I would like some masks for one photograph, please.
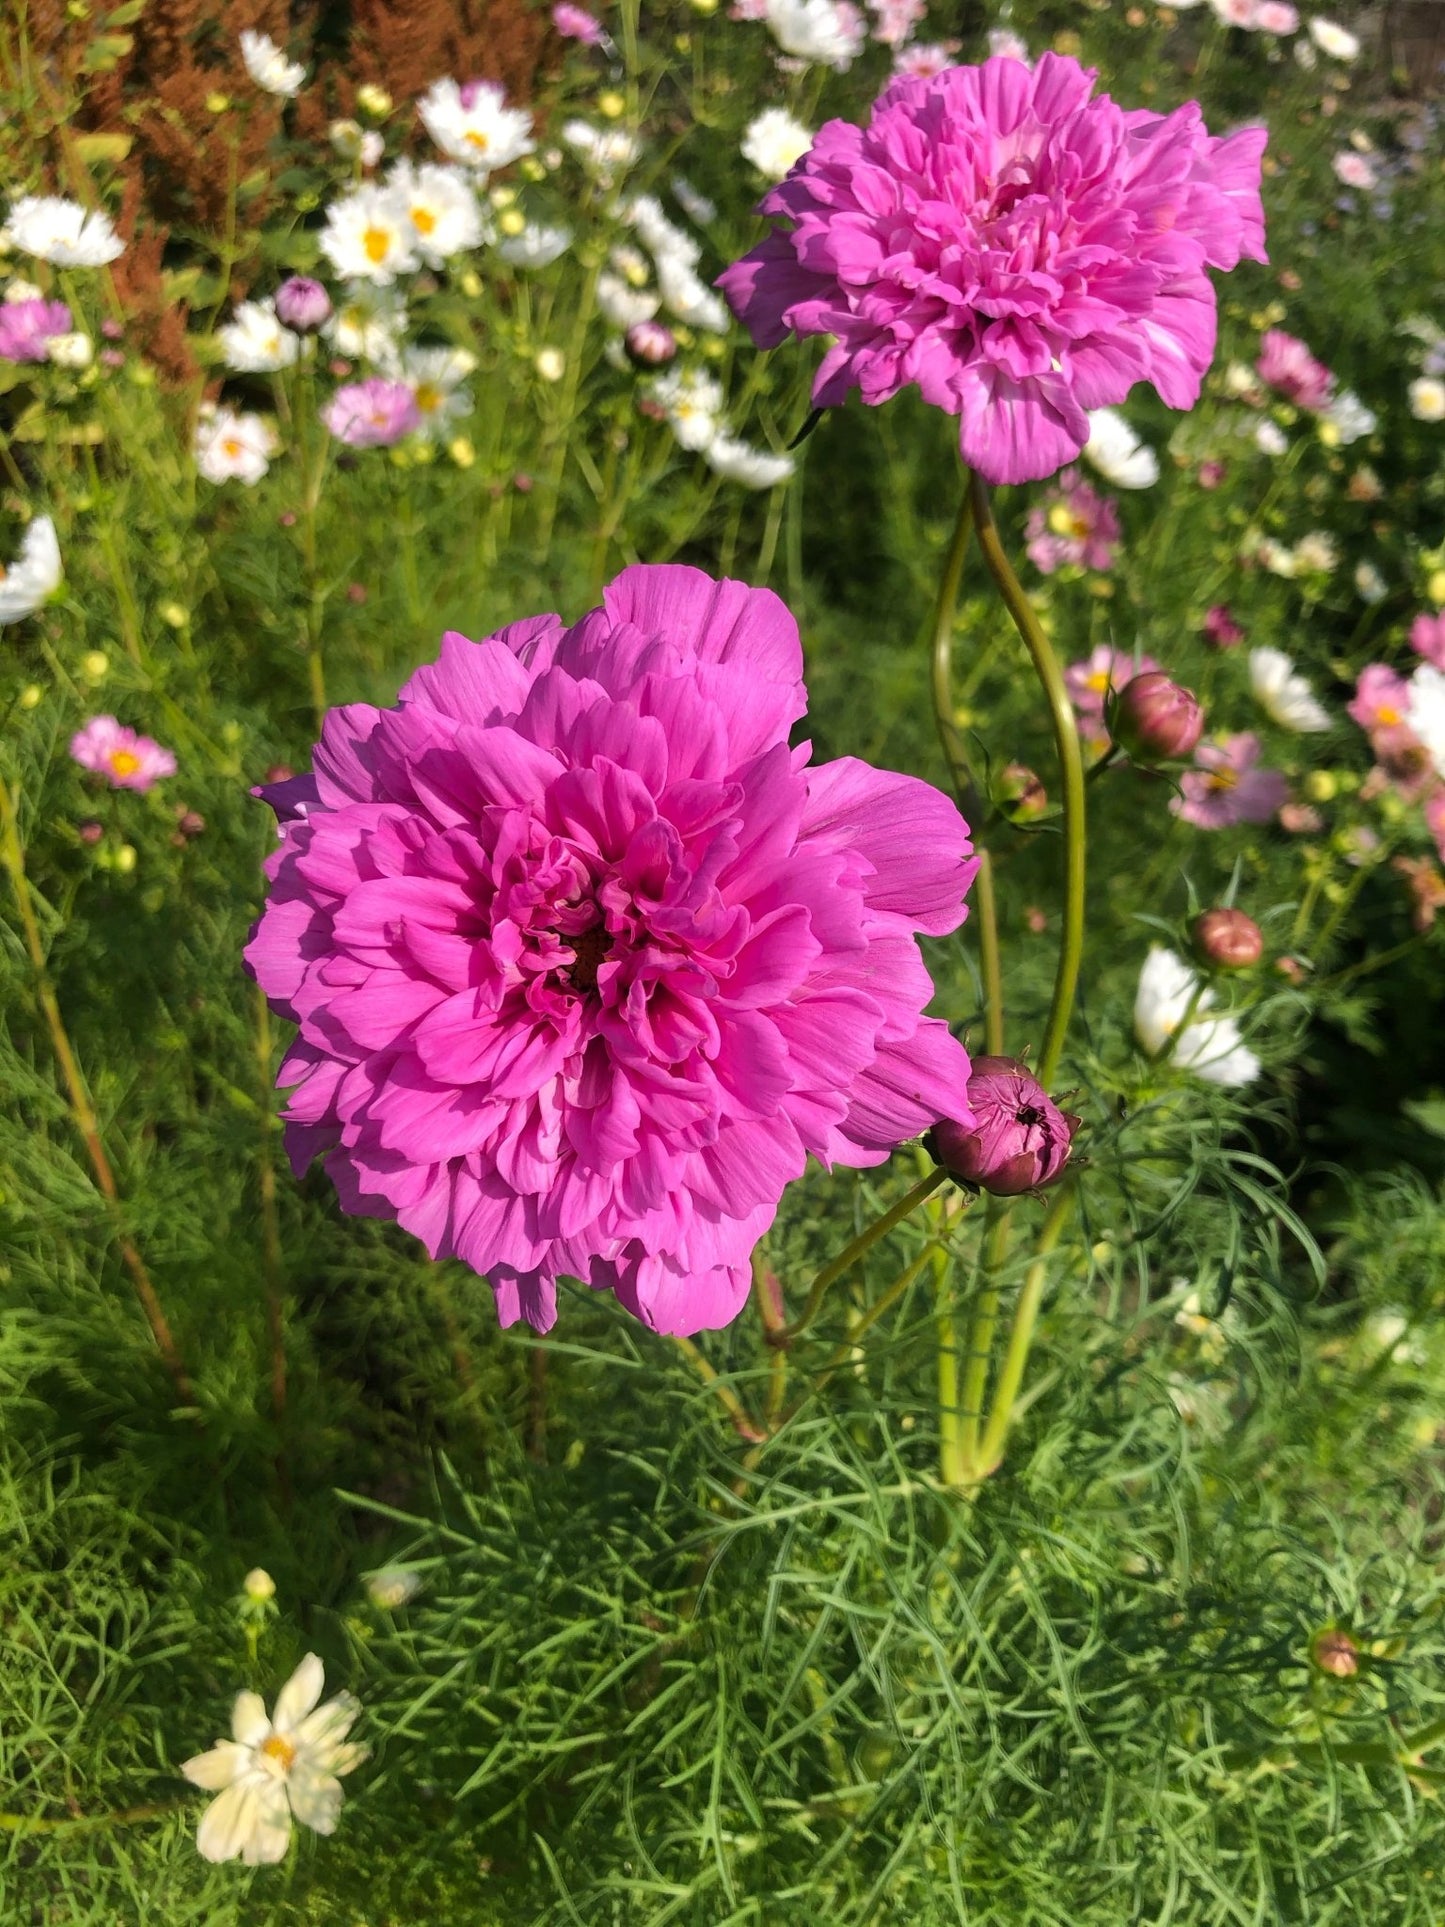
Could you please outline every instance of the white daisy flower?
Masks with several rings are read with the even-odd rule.
[[[663,408],[677,440],[683,448],[693,451],[704,450],[721,431],[724,402],[723,387],[712,375],[695,368],[673,368],[657,379],[652,386],[652,396]]]
[[[1258,423],[1253,432],[1253,439],[1256,447],[1263,453],[1275,459],[1286,453],[1289,445],[1287,437],[1273,420],[1266,418]]]
[[[452,424],[473,411],[474,397],[462,385],[477,367],[476,356],[463,349],[444,346],[412,348],[403,353],[400,364],[401,377],[410,385],[421,419],[417,433],[429,441],[449,432]]]
[[[235,372],[267,373],[278,371],[295,363],[300,349],[299,337],[284,326],[277,318],[273,299],[241,301],[236,307],[231,320],[217,332],[217,339],[222,349],[227,366]]]
[[[329,343],[342,356],[389,368],[395,364],[397,348],[406,326],[406,306],[397,289],[352,286],[345,291],[322,331]]]
[[[1354,62],[1361,50],[1361,43],[1357,37],[1338,24],[1323,17],[1313,17],[1308,23],[1308,32],[1315,45],[1330,58],[1346,62]]]
[[[1124,417],[1115,408],[1104,407],[1089,412],[1089,436],[1082,452],[1093,467],[1115,486],[1128,489],[1144,489],[1156,483],[1160,473],[1157,455],[1148,445],[1144,444]]]
[[[655,290],[633,287],[622,275],[605,270],[599,274],[596,291],[598,309],[611,326],[623,332],[640,322],[652,319],[658,311],[660,298]]]
[[[641,142],[621,128],[599,128],[582,119],[572,119],[562,125],[559,139],[577,155],[585,169],[605,187],[609,187],[635,165],[641,154]]]
[[[47,515],[32,520],[25,529],[18,556],[8,567],[0,566],[0,626],[12,624],[34,613],[51,597],[63,579],[61,556],[53,522]]]
[[[1409,680],[1409,694],[1405,715],[1406,724],[1425,747],[1438,774],[1445,778],[1445,672],[1431,664],[1425,663],[1416,668]]]
[[[679,321],[708,333],[721,334],[726,333],[731,321],[730,312],[723,298],[703,281],[691,264],[681,256],[663,253],[656,258],[657,281],[664,307]]]
[[[793,474],[795,465],[792,456],[759,450],[724,432],[719,432],[702,449],[705,462],[719,475],[753,489],[769,489],[788,479]]]
[[[1256,700],[1274,722],[1281,727],[1297,733],[1317,733],[1331,728],[1333,719],[1316,697],[1308,680],[1296,670],[1286,654],[1272,646],[1251,649],[1249,657],[1251,688]]]
[[[861,48],[866,30],[862,19],[844,11],[831,0],[766,0],[765,19],[778,45],[785,54],[809,64],[820,64],[841,72],[849,67]]]
[[[1432,424],[1445,420],[1445,382],[1433,377],[1422,377],[1410,382],[1408,390],[1409,404],[1412,415],[1418,420]]]
[[[1327,532],[1318,530],[1307,534],[1294,545],[1293,555],[1297,574],[1329,574],[1338,566],[1339,556],[1336,542]]]
[[[572,242],[572,232],[565,227],[540,224],[528,224],[521,233],[505,237],[497,246],[497,255],[509,265],[528,270],[540,270],[550,265],[566,251]]]
[[[20,252],[59,266],[88,268],[105,265],[119,257],[125,248],[104,211],[89,212],[78,204],[55,196],[23,196],[12,205],[5,227],[12,245]]]
[[[1201,1016],[1213,1006],[1213,993],[1200,987],[1198,975],[1173,951],[1152,945],[1140,974],[1134,1013],[1135,1035],[1147,1054],[1158,1057],[1172,1041],[1169,1063],[1224,1087],[1239,1087],[1252,1081],[1260,1071],[1259,1059],[1242,1042],[1238,1025],[1231,1016]]]
[[[533,151],[532,117],[528,111],[506,107],[504,89],[492,82],[472,82],[463,87],[451,78],[436,81],[417,103],[419,115],[436,145],[450,158],[462,162],[483,174],[504,167]]]
[[[781,181],[812,146],[814,135],[806,126],[782,108],[769,107],[753,118],[744,131],[740,147],[743,157],[768,181]]]
[[[196,426],[193,449],[198,471],[203,478],[218,485],[233,479],[248,487],[260,480],[268,471],[269,459],[279,448],[274,428],[261,416],[251,413],[238,413],[230,408],[210,406],[202,410]]]
[[[429,267],[438,268],[455,255],[480,246],[488,230],[472,183],[458,168],[431,163],[418,166],[403,159],[390,170],[386,184],[410,229],[411,245]]]
[[[242,57],[248,73],[255,84],[264,91],[280,97],[289,98],[295,95],[305,80],[306,72],[304,65],[289,61],[267,34],[248,29],[239,35]]]
[[[1322,439],[1332,446],[1347,446],[1373,432],[1377,426],[1377,415],[1352,391],[1346,390],[1336,395],[1319,414],[1319,430]]]
[[[90,365],[94,357],[94,345],[90,336],[82,331],[71,331],[47,337],[46,346],[46,355],[53,365],[72,370],[82,370]]]
[[[232,1714],[232,1738],[186,1761],[180,1770],[191,1783],[219,1795],[207,1807],[198,1828],[197,1845],[202,1857],[214,1864],[240,1858],[247,1866],[274,1864],[284,1858],[290,1841],[292,1818],[324,1836],[335,1831],[343,1798],[340,1778],[365,1761],[369,1749],[345,1738],[360,1708],[354,1697],[346,1692],[317,1707],[325,1678],[321,1660],[308,1653],[279,1693],[270,1719],[259,1694],[246,1690],[237,1695]]]
[[[372,183],[355,186],[330,204],[319,240],[320,250],[337,274],[347,280],[372,282],[380,286],[389,285],[399,273],[411,272],[418,266],[415,229],[401,200],[387,188]]]

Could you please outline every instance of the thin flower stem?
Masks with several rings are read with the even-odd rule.
[[[857,1351],[859,1342],[869,1329],[896,1304],[932,1260],[937,1246],[931,1240],[889,1287],[859,1317],[846,1340],[835,1350],[822,1371],[815,1379],[807,1397],[821,1390]],[[791,1418],[805,1401],[800,1399],[787,1416]],[[968,1200],[962,1197],[959,1209],[966,1208]]]
[[[195,1407],[195,1394],[144,1261],[135,1244],[122,1227],[118,1187],[100,1135],[99,1124],[65,1028],[31,900],[15,802],[6,781],[0,780],[0,862],[8,870],[34,974],[37,994],[69,1098],[73,1122],[86,1147],[94,1176],[111,1218],[112,1231],[159,1352],[182,1406]]]
[[[754,1252],[752,1262],[752,1281],[753,1295],[770,1353],[769,1383],[765,1414],[765,1421],[770,1432],[776,1427],[786,1392],[788,1369],[788,1354],[786,1345],[774,1343],[775,1338],[783,1329],[785,1322],[782,1312],[780,1286],[759,1249]]]
[[[978,868],[974,888],[974,901],[979,924],[980,962],[984,1005],[985,1045],[988,1055],[1004,1055],[1004,1023],[1001,956],[998,931],[996,897],[991,854],[985,847],[978,850]]]
[[[1008,1430],[1023,1378],[1048,1272],[1049,1259],[1060,1238],[1072,1204],[1072,1185],[1066,1185],[1058,1194],[1042,1227],[1034,1256],[1021,1287],[1008,1342],[978,1454],[977,1477],[988,1478],[1002,1461]]]
[[[937,1306],[936,1311],[940,1478],[945,1485],[959,1485],[965,1483],[960,1425],[961,1415],[958,1376],[957,1339],[954,1305],[947,1292],[951,1264],[949,1254],[944,1246],[931,1249]]]
[[[1001,1301],[1000,1275],[1008,1256],[1011,1209],[1010,1202],[989,1198],[976,1292],[971,1312],[964,1363],[957,1462],[960,1476],[955,1482],[966,1486],[978,1481],[980,1431],[988,1385],[988,1375]]]
[[[907,1217],[946,1180],[948,1173],[939,1166],[922,1178],[895,1204],[861,1232],[815,1277],[799,1317],[770,1337],[770,1342],[787,1345],[811,1324],[828,1289],[877,1243]]]
[[[762,539],[752,579],[754,586],[766,586],[772,571],[782,526],[786,492],[785,487],[777,486],[770,491],[767,515]]]
[[[987,567],[1030,654],[1048,701],[1061,777],[1065,855],[1065,892],[1063,930],[1051,1005],[1037,1075],[1046,1088],[1056,1073],[1071,1017],[1083,949],[1086,871],[1086,830],[1084,774],[1074,711],[1059,662],[1002,548],[985,484],[975,473],[970,480],[976,530]]]
[[[697,1346],[689,1338],[673,1335],[672,1342],[689,1361],[703,1381],[719,1400],[739,1435],[753,1445],[762,1443],[767,1435],[750,1415],[730,1386],[725,1383]]]

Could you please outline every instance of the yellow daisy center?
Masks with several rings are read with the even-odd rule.
[[[1087,686],[1090,691],[1102,694],[1107,693],[1110,681],[1110,673],[1106,670],[1096,670],[1087,677]]]
[[[476,130],[468,130],[464,137],[467,144],[471,146],[479,152],[485,152],[491,143],[489,137],[486,133]]]
[[[386,258],[391,246],[391,237],[388,230],[370,225],[364,232],[362,236],[363,249],[372,264],[379,264]]]
[[[443,398],[442,390],[437,384],[430,382],[421,382],[414,388],[414,399],[417,407],[424,414],[435,412],[441,405]]]
[[[1210,773],[1206,786],[1212,791],[1219,792],[1232,790],[1238,784],[1238,775],[1235,770],[1228,768],[1221,768]]]
[[[242,452],[242,443],[236,437],[225,437],[221,444],[223,452],[231,458],[239,457]]]
[[[437,227],[437,215],[431,210],[423,206],[414,206],[411,211],[411,220],[417,231],[423,235],[430,235]]]
[[[119,748],[110,752],[107,759],[113,772],[118,776],[123,777],[136,773],[141,768],[141,760],[132,750]]]
[[[293,1744],[281,1734],[273,1733],[261,1744],[259,1750],[262,1754],[279,1762],[284,1771],[289,1771],[297,1756],[297,1750]]]
[[[1399,711],[1390,705],[1381,705],[1377,711],[1377,722],[1387,727],[1397,726],[1402,719]]]

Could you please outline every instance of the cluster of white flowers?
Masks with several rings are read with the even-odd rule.
[[[1317,698],[1308,679],[1301,674],[1283,651],[1272,647],[1258,647],[1249,652],[1251,692],[1271,720],[1280,727],[1296,733],[1318,733],[1332,728],[1334,719]]]
[[[661,305],[682,324],[713,334],[725,333],[731,321],[725,301],[698,275],[701,245],[671,220],[655,196],[637,196],[624,211],[624,217],[652,258]]]
[[[1339,554],[1334,538],[1325,531],[1312,531],[1291,546],[1269,537],[1260,537],[1245,547],[1246,556],[1282,579],[1293,580],[1303,577],[1330,574],[1338,566]]]
[[[473,185],[460,168],[433,163],[417,164],[400,160],[382,182],[358,184],[329,204],[318,247],[336,274],[346,282],[389,286],[397,277],[425,266],[437,269],[456,256],[480,246],[490,231]]]
[[[700,454],[719,475],[753,489],[768,489],[788,479],[795,469],[792,456],[756,449],[728,432],[724,422],[725,396],[719,380],[698,368],[676,368],[669,369],[652,384],[652,398],[662,407],[680,447]]]
[[[1198,975],[1177,953],[1159,946],[1151,947],[1141,972],[1134,1011],[1134,1032],[1145,1051],[1156,1057],[1169,1050],[1169,1063],[1225,1088],[1244,1086],[1259,1074],[1260,1060],[1243,1043],[1237,1020],[1228,1015],[1206,1015],[1214,1003],[1213,993],[1202,986]]]

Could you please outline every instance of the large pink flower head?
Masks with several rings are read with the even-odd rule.
[[[825,124],[805,158],[761,202],[759,211],[788,224],[724,273],[718,284],[760,347],[775,347],[789,333],[835,336],[813,386],[817,405],[839,404],[854,386],[874,405],[916,382],[927,401],[961,417],[962,455],[987,481],[1013,483],[1047,476],[1080,453],[1089,435],[1088,410],[1121,402],[1135,383],[1147,379],[1173,408],[1192,407],[1215,349],[1216,303],[1207,268],[1231,269],[1243,255],[1265,260],[1259,169],[1267,130],[1252,126],[1220,140],[1209,136],[1194,102],[1163,116],[1092,96],[1095,73],[1049,52],[1033,68],[1007,56],[925,77],[897,76],[876,103],[867,129],[836,120]]]
[[[921,1015],[933,990],[914,938],[956,928],[975,867],[966,827],[950,800],[921,781],[845,759],[815,767],[787,735],[806,707],[798,629],[776,596],[681,566],[629,568],[575,627],[550,614],[517,623],[479,644],[449,633],[438,662],[414,674],[390,710],[354,705],[329,712],[313,773],[265,791],[282,823],[267,906],[245,954],[268,998],[301,1027],[278,1080],[291,1090],[287,1142],[298,1171],[320,1150],[348,1210],[398,1219],[436,1257],[458,1255],[492,1283],[502,1321],[551,1326],[560,1274],[608,1289],[654,1329],[682,1334],[726,1324],[749,1293],[749,1255],[807,1157],[864,1167],[943,1117],[969,1122],[967,1054],[941,1021]]]

